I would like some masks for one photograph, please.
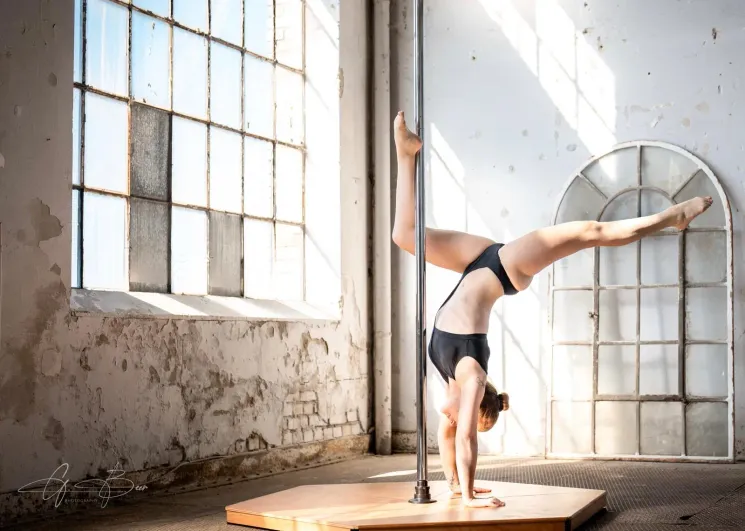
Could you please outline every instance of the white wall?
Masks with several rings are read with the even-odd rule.
[[[661,140],[684,147],[710,165],[730,197],[734,222],[736,395],[741,396],[745,378],[742,355],[745,350],[745,264],[742,208],[745,204],[745,146],[740,125],[745,121],[745,67],[741,56],[745,45],[745,6],[735,0],[712,3],[704,0],[603,2],[598,0],[427,0],[425,14],[425,111],[428,176],[428,217],[433,226],[481,233],[503,242],[550,223],[559,194],[574,171],[590,156],[601,153],[616,143],[632,140]],[[512,409],[496,429],[481,437],[481,451],[541,455],[545,450],[546,398],[550,352],[547,325],[548,276],[537,277],[529,291],[497,304],[492,317],[490,377],[512,396]],[[394,276],[396,316],[393,351],[393,428],[402,444],[416,427],[414,372],[414,260],[398,254]],[[397,1],[392,9],[394,93],[392,106],[405,109],[413,122],[412,2]],[[458,277],[431,267],[428,271],[428,324]],[[745,456],[745,399],[737,398],[737,453]],[[430,406],[435,405],[440,386],[430,364]],[[435,442],[436,415],[429,414],[430,441]]]

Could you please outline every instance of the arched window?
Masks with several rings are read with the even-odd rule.
[[[686,231],[666,230],[627,246],[586,250],[554,264],[551,281],[552,375],[547,447],[549,455],[648,457],[669,457],[695,460],[734,459],[732,237],[731,215],[726,195],[711,170],[700,160],[678,147],[658,142],[634,142],[621,145],[587,163],[567,185],[556,212],[555,223],[582,220],[610,221],[657,213],[671,205],[704,194],[715,198],[711,208],[692,222]]]

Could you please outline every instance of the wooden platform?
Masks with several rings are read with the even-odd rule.
[[[416,505],[408,502],[415,490],[412,483],[374,483],[302,486],[231,505],[226,507],[228,523],[279,531],[313,531],[376,530],[381,531],[426,529],[431,530],[457,529],[466,531],[485,530],[516,531],[573,531],[606,505],[605,491],[601,491],[509,483],[479,481],[477,486],[490,487],[493,495],[506,502],[506,507],[491,509],[463,509],[459,497],[452,497],[445,482],[430,482],[430,490],[436,504]]]

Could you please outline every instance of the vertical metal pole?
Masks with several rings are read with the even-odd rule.
[[[417,479],[414,498],[410,499],[410,503],[432,503],[427,478],[426,398],[426,330],[425,307],[425,233],[426,229],[425,208],[425,178],[423,152],[424,144],[417,158],[415,185],[415,232],[416,236],[415,253],[417,268],[416,341],[417,375]],[[424,142],[423,109],[423,61],[424,57],[423,28],[423,0],[414,0],[415,83],[416,132]]]

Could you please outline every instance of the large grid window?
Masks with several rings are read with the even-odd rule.
[[[553,366],[549,454],[639,457],[661,456],[688,459],[733,459],[733,375],[731,222],[725,197],[710,170],[703,163],[678,148],[658,143],[633,143],[591,161],[571,182],[557,212],[557,223],[579,220],[613,221],[657,213],[674,204],[702,195],[715,198],[712,207],[692,222],[686,231],[665,230],[628,246],[591,249],[570,257],[554,265],[552,279]]]
[[[73,287],[92,289],[303,300],[305,291],[304,0],[75,0],[75,32],[72,201],[74,230],[72,254]]]

